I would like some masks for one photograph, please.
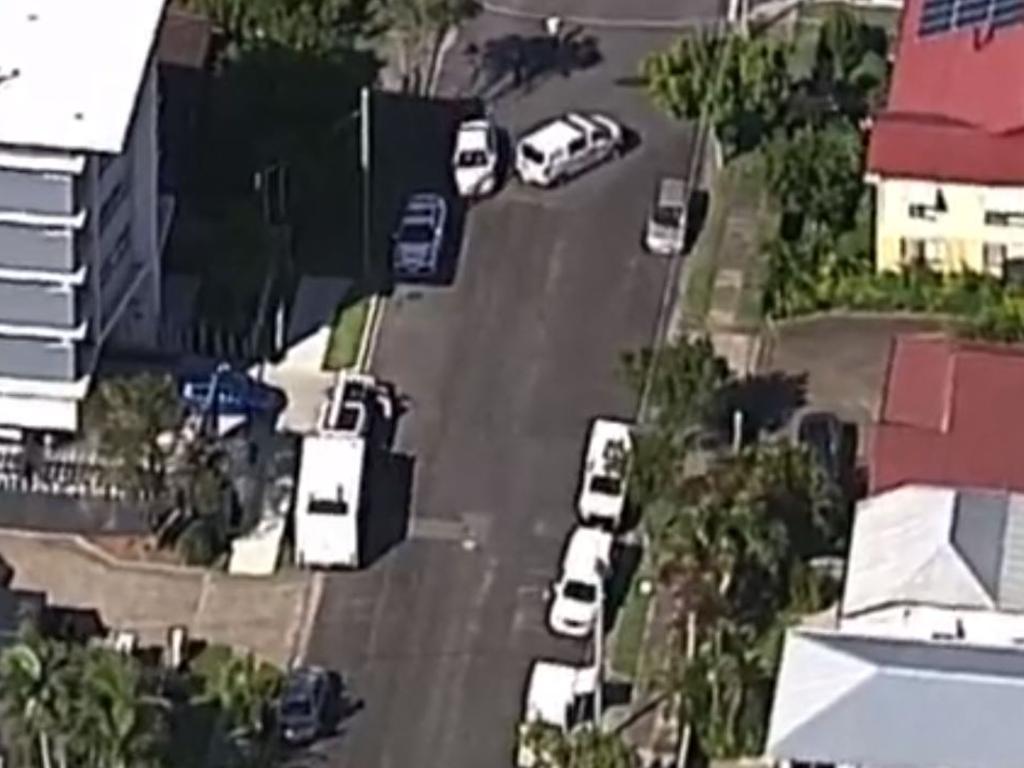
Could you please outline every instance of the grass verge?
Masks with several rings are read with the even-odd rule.
[[[686,260],[685,268],[688,272],[683,299],[684,318],[689,323],[702,326],[710,307],[716,270],[716,259],[724,234],[728,208],[728,200],[731,188],[730,169],[727,165],[713,182],[709,203],[708,215],[704,227]]]
[[[364,297],[356,302],[340,308],[334,322],[323,365],[326,370],[338,370],[353,366],[356,360],[363,331],[367,318],[370,302],[370,297]]]
[[[653,590],[644,595],[637,587],[644,579],[639,572],[631,587],[619,614],[610,663],[612,671],[617,674],[629,679],[635,679],[639,668],[639,663],[644,641],[650,604],[653,594]]]

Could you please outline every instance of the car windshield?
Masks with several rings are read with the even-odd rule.
[[[589,489],[592,492],[605,495],[613,496],[617,496],[621,495],[622,489],[622,482],[620,478],[615,477],[608,475],[594,475],[591,479]]]
[[[361,401],[367,397],[367,388],[362,382],[354,381],[347,381],[344,386],[343,393],[343,401]]]
[[[543,154],[531,145],[527,143],[521,144],[521,153],[524,158],[535,164],[543,164],[545,159]]]
[[[596,601],[596,588],[594,585],[578,581],[570,581],[565,584],[564,595],[568,598],[580,602],[590,603]]]
[[[347,430],[354,430],[359,423],[363,412],[362,407],[358,404],[354,403],[346,403],[340,410],[337,427],[338,429]]]
[[[465,168],[471,168],[485,166],[488,162],[488,155],[482,150],[464,150],[458,154],[457,161],[457,166]]]
[[[405,223],[401,228],[398,238],[400,242],[414,244],[427,243],[431,242],[434,236],[433,228],[427,224],[423,223]]]
[[[673,206],[658,206],[655,210],[652,216],[653,222],[659,226],[666,227],[677,227],[682,217],[682,212],[680,208]]]
[[[312,704],[307,698],[300,696],[295,696],[286,699],[282,702],[281,711],[282,716],[287,719],[302,719],[309,718],[312,714]]]

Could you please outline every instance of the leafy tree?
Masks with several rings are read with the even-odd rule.
[[[357,31],[361,19],[361,3],[350,0],[187,0],[188,7],[209,17],[225,32],[236,47],[242,50],[273,45],[297,51],[323,55],[349,46]]]
[[[831,9],[822,26],[817,45],[813,73],[813,82],[815,90],[830,97],[835,108],[857,121],[866,114],[871,106],[877,103],[887,84],[888,66],[886,61],[887,39],[884,30],[864,23],[846,7],[838,5]]]
[[[478,13],[480,8],[478,0],[371,0],[371,13],[384,30],[393,38],[398,50],[400,68],[409,90],[417,94],[425,94],[438,59],[439,53],[444,37],[451,30]]]
[[[170,376],[145,373],[130,377],[112,378],[101,381],[86,404],[85,415],[87,429],[95,434],[101,456],[110,464],[113,474],[132,492],[138,495],[156,496],[165,490],[169,451],[163,436],[178,426],[181,416],[181,407],[173,380]]]
[[[835,236],[850,228],[863,194],[863,183],[861,175],[863,144],[858,130],[845,122],[831,121],[823,127],[809,125],[798,128],[790,136],[779,136],[768,145],[766,153],[766,175],[769,188],[785,213],[802,218],[806,226],[826,229]]]
[[[681,475],[687,451],[710,423],[716,419],[720,394],[732,379],[727,363],[715,353],[713,346],[707,336],[693,339],[682,339],[655,352],[648,348],[624,354],[622,360],[625,379],[638,394],[647,389],[651,426],[638,433],[631,467],[630,494],[633,503],[642,507],[662,497]]]
[[[636,757],[617,732],[606,732],[593,727],[584,727],[567,734],[558,728],[535,721],[529,725],[523,736],[526,748],[536,759],[536,768],[634,768],[637,764]]]
[[[785,113],[792,88],[788,60],[789,47],[780,42],[759,37],[745,38],[731,35],[723,38],[709,31],[699,35],[680,38],[669,51],[651,55],[642,63],[642,74],[654,102],[674,117],[694,119],[704,113],[708,115],[729,157],[754,147],[773,130]]]

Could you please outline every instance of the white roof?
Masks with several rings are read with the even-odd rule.
[[[1024,651],[959,643],[871,637],[824,631],[790,630],[787,634],[779,670],[765,752],[776,760],[828,764],[866,765],[881,768],[933,767],[964,768],[1017,768],[1024,746],[1024,730],[1019,727],[1020,704],[1024,699]]]
[[[571,532],[568,542],[563,563],[563,572],[573,576],[578,575],[588,577],[593,575],[597,563],[608,563],[612,545],[612,535],[602,529],[583,526],[578,526]]]
[[[528,134],[522,137],[522,141],[526,142],[535,148],[545,153],[550,149],[564,146],[574,139],[583,135],[582,131],[562,118],[557,118],[540,126]]]
[[[457,134],[457,150],[462,151],[486,150],[488,147],[488,122],[484,120],[469,120],[460,124]]]
[[[596,688],[596,670],[588,667],[575,667],[564,663],[542,660],[537,660],[532,665],[528,680],[525,719],[529,721],[537,721],[551,725],[564,726],[568,708],[572,703],[575,696],[591,694]]]
[[[0,5],[0,144],[98,151],[114,153],[121,151],[162,15],[165,0],[1,0]]]
[[[303,438],[296,503],[298,514],[306,514],[311,499],[328,500],[338,500],[344,502],[352,513],[358,509],[366,446],[365,439],[354,437],[324,436],[313,435]]]
[[[849,552],[842,607],[845,616],[896,604],[919,604],[1024,611],[1024,496],[999,491],[919,485],[908,485],[869,498],[858,504]]]
[[[587,459],[588,463],[594,462],[594,468],[604,471],[606,462],[605,451],[609,443],[621,442],[628,453],[631,448],[632,443],[630,427],[628,423],[616,420],[602,418],[598,418],[593,421],[588,439]]]

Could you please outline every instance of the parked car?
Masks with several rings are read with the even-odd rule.
[[[494,192],[497,182],[498,160],[498,140],[496,127],[490,119],[474,119],[462,122],[458,127],[452,161],[455,186],[461,196],[470,198],[488,195]]]
[[[325,718],[328,700],[329,678],[327,671],[319,667],[303,667],[292,670],[286,677],[278,703],[278,723],[282,739],[286,744],[299,745],[311,742],[321,735]]]
[[[564,551],[558,579],[552,587],[552,598],[547,622],[554,633],[574,637],[586,637],[593,631],[601,608],[599,596],[610,565],[613,540],[612,534],[599,528],[578,525],[570,534]]]
[[[583,523],[604,523],[616,528],[619,524],[625,507],[629,462],[632,451],[632,439],[630,425],[624,422],[610,419],[598,418],[592,422],[588,437],[582,478],[577,503],[578,512]]]
[[[596,113],[581,113],[573,112],[547,122],[522,137],[516,146],[515,167],[519,178],[525,183],[546,187],[554,186],[605,161],[623,148],[623,128],[609,117]]]
[[[682,252],[685,240],[686,217],[689,200],[689,192],[685,181],[676,178],[664,177],[658,180],[652,207],[646,223],[644,234],[644,246],[652,253],[662,255],[674,255]]]
[[[393,236],[392,265],[397,276],[414,277],[426,276],[436,272],[443,246],[448,207],[444,198],[435,193],[421,192],[412,195],[405,204],[398,225]]]

